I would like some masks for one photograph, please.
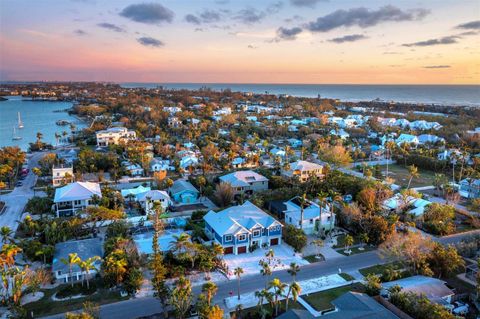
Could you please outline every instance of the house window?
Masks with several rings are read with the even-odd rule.
[[[289,222],[291,223],[292,222],[292,218],[290,216],[289,218]]]
[[[75,200],[74,202],[74,206],[75,204],[76,206],[81,204],[81,200]]]
[[[309,222],[311,224],[313,224],[313,219],[310,219]]]
[[[247,240],[246,239],[246,235],[244,234],[242,234],[238,236],[238,240],[241,241]]]
[[[260,230],[254,230],[253,233],[253,237],[257,237],[260,236]]]
[[[232,235],[226,235],[225,237],[225,241],[228,242],[232,241],[233,239]]]

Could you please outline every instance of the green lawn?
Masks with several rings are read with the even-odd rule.
[[[259,308],[255,306],[250,308],[244,309],[240,312],[240,314],[239,318],[258,319],[262,318],[261,317],[257,312]],[[293,302],[290,298],[289,305],[289,309],[298,309],[305,310],[305,309],[302,305],[297,302]],[[269,304],[265,304],[264,307],[269,310],[268,311],[270,315],[267,315],[266,319],[273,318],[271,315],[275,313]],[[279,314],[285,312],[285,300],[281,300],[283,301],[280,301]],[[230,313],[231,318],[237,318],[235,315],[235,311]]]
[[[40,290],[45,294],[43,298],[35,302],[29,303],[24,306],[29,315],[32,311],[35,317],[46,316],[80,309],[83,307],[83,303],[87,301],[100,305],[128,299],[128,297],[124,298],[121,297],[119,291],[111,291],[106,288],[101,288],[95,293],[89,296],[75,299],[60,301],[54,301],[50,298],[57,292],[66,286],[64,285],[51,289],[44,289]]]
[[[348,281],[352,281],[356,279],[352,276],[346,273],[340,273],[339,275],[344,279]]]
[[[358,249],[361,247],[358,247],[350,248],[351,252],[352,253],[348,254],[344,252],[346,250],[343,248],[335,250],[337,251],[337,252],[346,256],[350,256],[356,254],[362,253],[374,250],[376,248],[374,247],[369,246],[365,246],[364,245],[363,250]]]
[[[366,276],[370,274],[382,274],[386,267],[387,268],[388,266],[392,266],[396,269],[399,269],[401,266],[402,265],[398,262],[394,262],[390,263],[378,265],[377,265],[365,268],[359,269],[359,272],[364,276]]]
[[[352,291],[360,292],[364,292],[364,286],[358,282],[353,284],[339,287],[307,295],[302,295],[301,298],[308,302],[312,307],[318,311],[322,311],[327,310],[334,307],[331,302],[335,299],[347,292]]]
[[[393,178],[395,181],[394,183],[403,187],[405,187],[408,185],[409,177],[408,168],[404,167],[401,165],[396,164],[394,165],[389,165],[389,177]],[[417,169],[420,175],[418,178],[413,178],[411,183],[411,187],[417,187],[428,186],[433,185],[434,177],[435,172],[421,169]],[[384,175],[386,174],[386,166],[380,166],[381,169]]]
[[[338,243],[331,248],[337,249],[335,248],[345,248],[345,239],[346,235],[340,235],[336,237]],[[357,236],[353,236],[354,240],[353,246],[361,243]]]
[[[325,260],[324,256],[320,254],[320,257],[322,258],[317,258],[317,257],[316,253],[315,255],[304,256],[303,259],[307,260],[309,263],[313,263],[320,262]]]

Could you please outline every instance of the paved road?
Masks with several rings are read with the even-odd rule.
[[[301,271],[297,274],[297,280],[301,281],[324,276],[335,274],[341,269],[341,272],[354,273],[360,269],[378,264],[382,264],[388,262],[378,256],[378,251],[372,251],[341,258],[333,259],[322,262],[306,265],[301,267]],[[100,307],[100,314],[101,318],[112,319],[128,319],[151,315],[163,311],[157,298],[149,297],[145,297],[104,305]],[[254,275],[241,278],[241,293],[245,293],[255,291],[263,288],[265,284],[265,278],[260,275]],[[219,304],[223,304],[223,299],[229,296],[230,292],[236,293],[237,285],[236,279],[228,282],[218,283],[218,291],[214,299],[214,303]],[[457,234],[440,238],[434,238],[434,240],[445,244],[453,244],[473,235],[480,234],[480,230],[470,232]],[[291,277],[286,270],[281,270],[273,273],[270,279],[275,277],[284,282],[291,281]],[[60,319],[64,318],[64,314],[60,314],[48,317],[44,319]],[[193,287],[194,295],[199,295],[201,287]]]
[[[35,194],[31,188],[35,183],[37,176],[32,172],[32,168],[38,166],[38,161],[45,153],[38,152],[28,156],[28,167],[30,171],[26,177],[22,182],[23,186],[14,188],[12,192],[0,196],[0,200],[5,202],[6,208],[4,212],[0,217],[0,222],[1,226],[8,226],[14,231],[16,231],[20,217],[27,202]]]

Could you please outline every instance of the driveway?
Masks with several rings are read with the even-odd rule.
[[[224,259],[227,263],[231,274],[229,275],[230,279],[236,278],[233,274],[234,269],[238,267],[243,268],[244,272],[243,276],[253,275],[259,274],[261,268],[259,264],[259,260],[266,259],[265,254],[270,250],[268,249],[259,248],[251,253],[236,255],[225,255]],[[272,271],[276,271],[289,268],[290,263],[294,262],[300,265],[306,265],[310,263],[302,258],[300,254],[296,254],[290,246],[282,243],[281,245],[273,246],[269,247],[275,252],[275,261],[271,264]]]
[[[25,206],[28,201],[35,194],[31,188],[35,183],[37,176],[32,172],[32,168],[38,166],[38,161],[45,153],[38,152],[28,156],[28,167],[30,171],[22,182],[22,186],[14,188],[12,192],[0,196],[0,201],[4,201],[6,208],[4,212],[0,217],[0,224],[3,226],[8,226],[11,230],[15,232],[18,226],[18,220],[20,219]]]

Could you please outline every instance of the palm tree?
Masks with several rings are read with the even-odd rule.
[[[414,165],[410,165],[412,166],[408,166],[409,176],[409,181],[407,187],[407,189],[409,189],[411,184],[412,179],[414,178],[418,178],[420,174],[419,175],[418,168]]]
[[[80,267],[86,274],[85,278],[87,283],[87,289],[89,289],[90,271],[93,270],[97,270],[96,265],[95,267],[95,262],[100,260],[102,259],[98,256],[93,256],[95,257],[91,257],[83,261],[80,261],[79,264]],[[82,277],[82,281],[83,283],[83,279]]]
[[[298,197],[300,205],[300,229],[303,229],[304,213],[304,209],[307,204],[306,194],[304,193],[303,195]]]
[[[317,257],[320,257],[321,253],[320,250],[323,246],[324,248],[324,241],[321,239],[316,239],[314,240],[313,240],[311,244],[316,246],[317,250]]]
[[[296,302],[301,292],[301,287],[298,283],[294,281],[289,286],[288,291],[286,297],[286,311],[288,311],[289,299],[290,295],[292,295],[292,298],[294,302]]]
[[[345,242],[345,249],[346,253],[348,251],[350,246],[353,245],[354,241],[354,238],[350,235],[346,235],[344,240]]]
[[[203,284],[202,288],[202,292],[205,294],[207,302],[208,305],[211,306],[211,300],[218,290],[218,288],[216,284],[210,281]]]
[[[73,288],[73,267],[74,265],[78,265],[81,261],[81,259],[78,255],[77,253],[70,253],[67,259],[63,258],[61,258],[61,262],[69,267],[69,275],[71,281],[71,285]]]
[[[261,316],[262,319],[265,319],[266,317],[269,313],[267,309],[263,306],[265,300],[272,305],[273,303],[273,294],[266,289],[263,289],[259,291],[255,291],[255,296],[258,300],[257,307],[258,307],[258,311]]]
[[[12,235],[13,233],[11,229],[7,226],[2,226],[0,229],[0,234],[2,243],[5,244],[8,242],[11,242],[13,239]]]
[[[259,263],[262,268],[260,269],[260,273],[266,278],[265,287],[267,287],[269,277],[272,273],[272,271],[268,263],[261,260]]]
[[[0,265],[4,267],[4,268],[9,267],[14,265],[15,261],[15,256],[22,251],[22,249],[14,244],[4,244],[1,249],[0,254]]]
[[[278,304],[279,298],[284,296],[284,292],[286,287],[287,287],[287,284],[281,282],[279,278],[275,278],[269,283],[268,288],[274,290],[274,298],[275,314],[277,317],[278,313]]]
[[[179,235],[173,235],[174,241],[170,243],[170,250],[174,252],[184,253],[187,251],[187,247],[190,242],[190,235],[186,233],[182,233]]]
[[[58,147],[59,141],[59,140],[61,136],[58,132],[55,132],[56,147],[57,145]]]
[[[293,262],[291,263],[290,264],[289,269],[287,271],[293,278],[294,283],[296,280],[296,276],[300,270],[300,266],[297,263]]]
[[[46,263],[47,255],[52,255],[54,251],[54,246],[50,245],[43,245],[42,247],[35,252],[35,256],[43,256],[43,264],[45,265]]]
[[[243,268],[239,267],[238,267],[234,269],[234,274],[237,278],[237,290],[238,300],[240,300],[240,282],[241,276],[244,272]]]

